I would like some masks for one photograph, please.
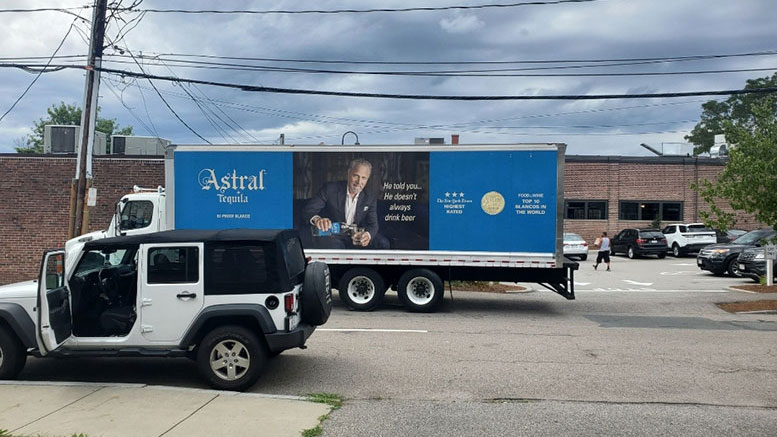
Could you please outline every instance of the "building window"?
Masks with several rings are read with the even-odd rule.
[[[566,219],[586,219],[603,220],[607,219],[608,202],[604,200],[591,200],[587,201],[583,200],[571,200],[566,202]]]
[[[683,216],[682,202],[636,201],[620,201],[619,216],[620,220],[653,220],[658,219],[664,221],[681,221]]]

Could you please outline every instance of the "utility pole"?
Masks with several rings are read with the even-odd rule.
[[[92,157],[93,153],[100,74],[95,68],[101,67],[105,29],[105,19],[107,7],[107,0],[95,0],[95,5],[93,17],[84,98],[81,121],[81,136],[78,151],[78,161],[74,180],[71,185],[69,232],[68,239],[88,232],[89,220],[87,199],[88,191],[91,186],[92,174]]]

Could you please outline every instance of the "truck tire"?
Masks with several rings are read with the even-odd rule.
[[[672,248],[672,255],[675,257],[679,258],[682,254],[682,253],[678,244],[677,243],[673,243]]]
[[[15,379],[17,375],[21,372],[26,362],[26,350],[14,333],[3,326],[0,326],[0,380]]]
[[[340,278],[338,290],[340,298],[350,309],[361,311],[372,311],[382,302],[386,289],[385,283],[381,275],[376,271],[369,268],[357,267],[349,270]]]
[[[581,261],[586,261],[587,259],[587,255],[581,255],[580,258]]]
[[[427,269],[414,269],[406,272],[400,277],[397,287],[397,291],[400,301],[412,312],[434,312],[442,304],[444,293],[444,286],[442,281],[438,275],[432,271]]]
[[[666,257],[666,253],[664,252],[660,252],[662,253],[658,253],[657,256],[660,259],[664,259]]]
[[[267,352],[266,345],[260,341],[254,333],[244,327],[227,325],[215,328],[204,337],[197,349],[197,367],[203,378],[214,388],[221,390],[241,391],[252,387],[259,377],[267,360]]]
[[[629,259],[633,259],[637,257],[637,255],[632,246],[629,246],[627,250],[627,255]]]
[[[319,262],[311,262],[306,268],[303,286],[301,294],[302,317],[302,321],[315,326],[322,325],[328,320],[331,312],[332,300],[331,281],[328,267],[325,263]]]

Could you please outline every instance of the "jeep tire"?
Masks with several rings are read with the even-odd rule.
[[[243,391],[253,386],[261,374],[267,360],[267,348],[253,332],[241,326],[228,326],[217,327],[204,336],[197,349],[197,366],[200,373],[212,387],[221,390]]]
[[[305,272],[304,281],[301,296],[301,303],[302,321],[311,325],[316,326],[326,323],[331,313],[332,300],[331,281],[328,266],[324,263],[318,262],[314,262],[307,265]]]
[[[441,305],[444,295],[444,286],[440,277],[434,272],[428,269],[413,269],[406,272],[400,277],[397,287],[397,291],[400,301],[412,312],[434,312]]]
[[[386,290],[385,282],[379,273],[374,270],[369,268],[357,267],[346,271],[339,281],[338,290],[341,301],[350,309],[361,311],[371,311],[378,307],[382,301]]]
[[[0,380],[13,379],[21,372],[26,362],[26,351],[23,346],[14,333],[0,324]]]

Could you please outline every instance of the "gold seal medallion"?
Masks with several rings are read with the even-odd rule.
[[[481,202],[481,207],[486,214],[493,215],[499,214],[503,210],[505,205],[505,201],[503,197],[500,193],[495,191],[491,191],[483,195]]]

